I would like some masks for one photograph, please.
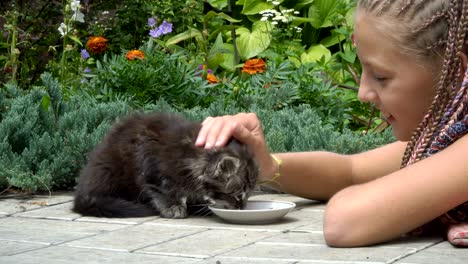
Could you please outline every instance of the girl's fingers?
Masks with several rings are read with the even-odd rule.
[[[223,118],[223,122],[219,129],[219,133],[216,138],[213,139],[213,143],[215,147],[220,147],[225,146],[233,135],[233,131],[234,129],[232,125],[234,121],[233,122],[234,118],[230,117]]]
[[[220,147],[226,145],[230,138],[234,137],[245,144],[253,147],[259,144],[258,140],[261,140],[263,136],[258,118],[253,114],[240,113],[236,115],[229,115],[218,117],[208,117],[202,122],[202,126],[197,138],[195,145],[199,147],[203,147],[207,149],[214,147]]]
[[[199,147],[203,147],[207,149],[211,148],[215,146],[224,146],[232,135],[232,129],[229,128],[229,124],[232,120],[232,116],[225,116],[221,117],[208,117],[202,122],[202,126],[196,140],[195,145]]]
[[[231,132],[234,137],[241,142],[245,143],[244,144],[252,146],[254,143],[255,139],[252,135],[252,131],[248,130],[245,126],[235,121],[233,123],[232,121],[230,128],[232,132]]]
[[[204,125],[204,128],[206,125],[207,129],[205,138],[205,143],[204,147],[207,149],[214,147],[222,130],[224,125],[225,125],[225,121],[223,117],[218,117],[213,120],[214,121],[207,123],[209,124]]]

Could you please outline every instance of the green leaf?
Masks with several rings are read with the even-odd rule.
[[[232,23],[238,23],[243,21],[241,20],[239,20],[235,19],[228,15],[224,13],[218,13],[217,15],[222,18],[223,18],[228,21]]]
[[[303,8],[308,6],[314,2],[316,0],[298,0],[300,1],[296,1],[296,4],[294,8],[296,10],[301,10]]]
[[[322,28],[329,27],[333,26],[333,21],[335,17],[339,14],[338,11],[339,11],[340,1],[321,0],[317,0],[309,7],[309,18],[312,20],[311,25],[317,29]]]
[[[213,17],[217,17],[217,16],[222,18],[230,22],[235,23],[242,22],[242,20],[238,20],[233,18],[230,16],[226,14],[221,12],[222,13],[217,13],[213,11],[209,11],[204,17],[205,22],[206,21],[210,21]]]
[[[49,95],[44,95],[41,102],[41,106],[44,111],[48,111],[49,107],[50,107],[51,101]]]
[[[253,15],[257,14],[262,11],[269,9],[271,9],[275,6],[270,2],[265,2],[265,0],[247,0],[249,1],[244,1],[243,9],[241,13],[245,15]]]
[[[344,51],[346,52],[341,52],[339,53],[342,58],[346,61],[352,64],[355,62],[356,58],[356,53],[349,51]]]
[[[320,43],[322,45],[327,48],[339,43],[340,43],[340,39],[338,35],[332,34],[332,36],[327,37],[321,40]]]
[[[80,40],[76,37],[72,35],[67,35],[69,39],[70,38],[72,40],[76,43],[80,45],[80,46],[84,46],[83,45]]]
[[[238,49],[240,58],[244,60],[257,56],[261,52],[268,48],[270,44],[272,39],[271,30],[271,24],[267,21],[256,21],[252,26],[252,31],[244,27],[236,29],[236,32],[239,36],[236,42]]]
[[[305,52],[301,55],[301,60],[303,64],[306,64],[319,61],[323,58],[327,61],[332,57],[331,52],[324,46],[319,44],[319,45],[312,46]]]
[[[227,7],[228,1],[226,0],[209,0],[207,1],[211,6],[215,7],[215,8],[220,10],[226,7]]]
[[[203,42],[203,39],[202,34],[199,30],[191,28],[186,31],[174,36],[170,38],[166,41],[166,45],[174,45],[182,41],[184,41],[192,38],[196,38],[197,40],[198,41]]]
[[[223,45],[223,49],[231,52],[224,52],[223,55],[223,60],[220,66],[226,70],[232,72],[234,72],[236,68],[235,67],[234,50],[234,46],[233,44],[225,43]]]
[[[354,21],[356,9],[356,7],[352,7],[354,8],[350,8],[347,12],[345,16],[346,21],[347,25],[352,26],[350,27],[354,27]]]
[[[299,25],[305,23],[311,23],[315,20],[309,18],[301,17],[297,17],[293,16],[292,19],[292,23],[293,21],[294,25]]]
[[[298,58],[290,56],[288,58],[297,68],[300,67],[301,63],[301,62]]]
[[[225,50],[223,45],[224,45],[221,32],[219,33],[216,40],[211,49],[208,56],[208,68],[215,70],[224,60],[223,53],[227,50]]]

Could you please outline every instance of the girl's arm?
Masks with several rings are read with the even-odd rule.
[[[401,159],[405,149],[406,143],[398,142],[364,153],[353,155],[343,155],[327,152],[316,152],[282,153],[276,154],[282,161],[280,172],[281,176],[273,182],[268,180],[274,176],[276,168],[275,162],[270,154],[266,145],[261,124],[257,116],[252,113],[238,113],[240,114],[217,117],[209,117],[203,121],[203,125],[195,144],[200,147],[209,148],[216,146],[223,146],[233,136],[247,145],[252,152],[260,168],[261,176],[260,181],[265,181],[270,185],[283,191],[310,199],[321,200],[327,200],[340,190],[353,184],[365,182],[383,176],[399,169]]]
[[[377,149],[354,155],[344,155],[326,152],[279,153],[275,155],[283,161],[280,170],[281,176],[273,182],[268,182],[269,185],[282,191],[309,199],[320,200],[327,200],[340,190],[354,184],[366,182],[398,170],[406,145],[404,142],[396,142]],[[273,176],[273,171],[268,174]]]
[[[324,233],[327,243],[332,246],[346,247],[367,245],[387,241],[409,232],[468,200],[468,168],[466,164],[468,151],[468,136],[464,136],[444,150],[428,158],[378,179],[346,188],[336,194],[329,202],[325,212]],[[359,167],[356,171],[361,171],[364,167]],[[358,164],[364,162],[359,160]]]

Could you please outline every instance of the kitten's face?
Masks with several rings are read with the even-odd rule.
[[[206,165],[202,180],[207,192],[207,200],[214,202],[216,207],[228,209],[239,209],[244,207],[248,198],[255,187],[259,172],[258,168],[253,159],[244,146],[235,145],[239,143],[230,143],[226,149],[216,150],[209,154],[209,159]]]

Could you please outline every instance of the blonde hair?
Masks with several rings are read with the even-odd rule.
[[[402,160],[402,168],[426,157],[424,153],[436,137],[447,130],[449,126],[458,120],[467,107],[468,95],[467,88],[461,85],[460,79],[464,75],[461,57],[459,53],[463,52],[466,44],[468,25],[468,0],[359,0],[357,10],[378,18],[376,26],[380,28],[381,32],[389,32],[398,47],[403,53],[411,55],[429,67],[438,61],[443,61],[439,73],[439,78],[436,89],[436,95],[426,115],[412,135]]]

